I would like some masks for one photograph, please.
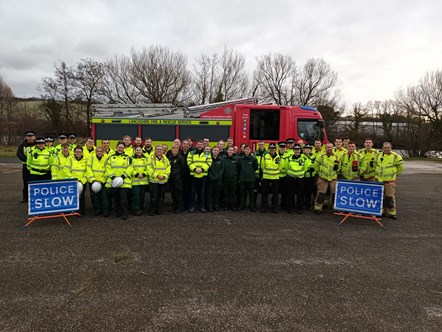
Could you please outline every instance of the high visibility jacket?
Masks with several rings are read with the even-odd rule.
[[[69,158],[71,157],[70,152],[67,157],[62,154],[64,153],[60,152],[54,158],[53,165],[52,163],[51,170],[51,176],[52,180],[56,180],[65,179],[69,178],[68,163]]]
[[[308,156],[308,155],[303,154],[304,157],[309,160],[309,165],[305,173],[304,177],[307,178],[311,178],[315,177],[316,173],[314,166],[315,160],[316,160],[316,156],[312,155]]]
[[[304,155],[300,154],[299,156],[295,156],[294,153],[288,160],[287,171],[287,175],[294,178],[304,178],[305,174],[307,170],[310,166],[310,159]]]
[[[112,149],[110,147],[108,152],[106,152],[103,148],[104,156],[107,158],[115,153],[116,152]]]
[[[124,148],[124,152],[127,156],[132,157],[133,157],[134,153],[134,149],[132,145],[129,146]]]
[[[74,144],[69,143],[69,149],[71,152],[72,155],[74,152],[75,147],[79,144],[77,143],[72,143]]]
[[[100,160],[96,155],[91,155],[87,161],[87,180],[91,183],[95,181],[101,182],[103,184],[107,183],[106,182],[106,175],[105,177],[106,165],[107,158],[103,155]]]
[[[105,176],[107,180],[106,187],[111,188],[112,179],[115,177],[124,177],[124,184],[119,188],[131,188],[132,186],[131,176],[133,172],[132,162],[132,158],[128,156],[124,153],[120,154],[116,152],[116,153],[108,157],[106,161],[106,167]]]
[[[340,160],[339,156],[333,153],[330,156],[325,153],[320,155],[316,158],[314,166],[315,170],[319,177],[328,181],[331,181],[337,179],[338,174],[340,170]]]
[[[78,161],[75,156],[70,156],[67,162],[67,167],[68,177],[71,178],[75,178],[82,183],[85,184],[87,183],[87,174],[86,176],[87,168],[87,162],[86,158],[83,156]]]
[[[263,157],[263,163],[262,167],[263,173],[263,179],[267,179],[274,180],[279,179],[280,170],[279,165],[281,161],[281,159],[279,155],[275,153],[273,156],[269,153]]]
[[[162,155],[161,159],[156,156],[152,156],[152,158],[150,158],[150,161],[147,166],[147,170],[149,178],[149,182],[152,183],[157,183],[162,184],[167,183],[168,180],[170,175],[171,169],[170,163],[168,159],[165,155]],[[159,180],[158,178],[159,174],[165,178],[163,180]]]
[[[154,148],[152,147],[151,146],[148,150],[145,146],[143,149],[143,154],[147,157],[153,156],[152,155],[153,151],[154,153]]]
[[[28,144],[26,140],[24,140],[18,148],[16,154],[16,155],[22,163],[22,164],[26,164],[27,160],[27,156],[34,146],[34,144]]]
[[[339,158],[343,158],[341,157],[349,151],[346,148],[342,147],[341,149],[337,149],[335,146],[333,149],[333,153],[339,156]]]
[[[196,149],[188,154],[187,161],[187,163],[189,167],[191,176],[195,177],[196,178],[201,178],[208,175],[208,171],[212,163],[212,159],[210,154],[206,155],[204,151],[198,152]],[[195,173],[196,168],[201,168],[203,171],[199,174]]]
[[[133,157],[132,160],[133,171],[132,176],[132,186],[143,185],[148,185],[149,183],[148,170],[148,165],[150,161],[150,158],[148,158],[143,155],[144,156],[138,157]],[[139,174],[143,175],[143,178],[138,178]]]
[[[278,153],[280,157],[279,169],[280,171],[279,176],[280,178],[285,177],[287,176],[288,162],[289,158],[291,157],[291,153],[287,151],[285,151],[282,155]]]
[[[83,155],[87,160],[93,155],[95,155],[96,148],[97,147],[93,146],[92,150],[89,150],[87,146],[85,146],[87,145],[83,146]]]
[[[54,158],[55,158],[55,157],[58,153],[58,152],[55,147],[56,146],[46,146],[46,147]]]
[[[366,148],[360,150],[360,154],[364,157],[365,165],[366,163],[366,168],[363,174],[365,180],[366,179],[373,178],[375,175],[375,161],[376,155],[380,152],[377,150],[372,148],[369,152]]]
[[[402,157],[398,154],[394,152],[388,154],[382,153],[378,153],[375,159],[375,176],[376,180],[380,182],[395,181],[398,175],[402,173],[404,169],[404,165]]]
[[[257,160],[258,165],[258,169],[255,172],[256,177],[261,178],[262,176],[262,167],[264,159],[263,158],[268,152],[268,151],[264,149],[263,151],[257,150],[256,150],[254,154]]]
[[[27,155],[27,159],[26,163],[27,167],[31,174],[36,175],[44,175],[49,172],[53,161],[53,156],[50,151],[46,147],[42,149],[35,147],[29,151]]]
[[[363,174],[366,168],[366,164],[362,155],[359,152],[355,151],[350,155],[348,152],[341,157],[340,162],[341,174],[344,179],[349,180],[359,179],[360,174]]]
[[[224,157],[224,171],[223,180],[231,180],[238,181],[239,171],[239,166],[240,168],[239,162],[239,158],[241,157],[234,155],[233,154],[230,158],[229,156]]]
[[[315,158],[324,153],[325,153],[325,148],[323,148],[324,146],[318,151],[314,148],[312,150],[312,156],[316,157]]]

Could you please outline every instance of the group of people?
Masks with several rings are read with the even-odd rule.
[[[17,156],[23,163],[23,202],[27,201],[27,181],[47,180],[76,179],[80,182],[80,214],[85,215],[85,192],[89,187],[95,215],[109,216],[112,208],[117,216],[127,220],[130,210],[133,215],[140,216],[145,209],[145,195],[149,193],[148,215],[162,214],[165,193],[170,190],[175,214],[187,210],[190,214],[199,209],[202,213],[223,210],[249,210],[255,213],[257,206],[257,194],[261,193],[260,208],[262,213],[284,211],[301,214],[313,207],[315,214],[321,214],[325,202],[333,203],[337,179],[384,182],[384,211],[386,216],[396,220],[395,190],[397,177],[404,169],[402,157],[393,151],[391,143],[384,142],[381,151],[373,148],[373,139],[367,138],[364,142],[364,148],[358,150],[355,142],[345,139],[337,138],[334,143],[323,144],[319,139],[310,144],[291,138],[275,143],[258,142],[256,152],[247,143],[236,147],[232,139],[220,140],[214,146],[207,137],[194,143],[189,139],[175,139],[170,149],[166,144],[154,146],[151,138],[132,137],[125,135],[112,150],[109,139],[102,140],[101,146],[96,147],[93,138],[87,138],[84,145],[77,144],[75,134],[60,134],[57,146],[51,137],[36,137],[35,132],[29,131],[17,151]]]

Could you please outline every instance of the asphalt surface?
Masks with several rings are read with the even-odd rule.
[[[74,226],[71,230],[61,219],[39,220],[22,232],[18,229],[27,222],[27,206],[19,203],[21,196],[20,164],[0,162],[0,233],[0,331],[293,331],[442,331],[442,325],[442,200],[442,163],[406,162],[407,171],[398,182],[398,221],[383,220],[388,230],[384,231],[371,221],[351,220],[342,227],[336,226],[340,219],[327,209],[321,217],[307,212],[302,215],[268,214],[245,212],[196,213],[192,214],[131,217],[126,222],[113,217],[107,219],[91,216],[90,204],[85,218],[70,218]]]

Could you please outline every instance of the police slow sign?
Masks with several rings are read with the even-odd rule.
[[[382,216],[383,192],[384,188],[383,183],[373,182],[366,182],[342,180],[338,180],[337,183],[334,207],[335,210],[378,216]]]
[[[79,198],[76,179],[72,180],[33,182],[29,182],[28,193],[28,199],[29,203],[28,210],[28,215],[41,215],[77,211],[79,208]]]

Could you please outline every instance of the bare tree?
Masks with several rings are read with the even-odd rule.
[[[0,76],[0,119],[2,124],[0,127],[0,139],[2,143],[6,137],[6,144],[11,146],[11,140],[13,136],[14,132],[13,124],[14,118],[13,119],[16,104],[15,97],[12,90]],[[6,133],[2,133],[4,129],[6,129]]]
[[[193,82],[193,89],[194,99],[197,104],[204,104],[208,103],[213,102],[215,93],[214,88],[216,84],[216,80],[218,77],[218,58],[216,53],[211,57],[205,55],[201,55],[201,57],[196,60],[196,64],[193,65],[193,70],[192,74]]]
[[[294,96],[294,83],[296,79],[296,62],[288,55],[278,54],[274,54],[263,55],[261,58],[257,59],[257,66],[254,72],[254,95],[258,96],[262,101],[273,102],[280,105],[292,104]]]
[[[131,53],[132,67],[132,83],[147,102],[154,103],[178,103],[186,101],[190,96],[189,91],[191,80],[191,75],[187,68],[187,59],[184,55],[171,51],[167,48],[159,46],[155,46],[148,49],[143,49],[139,52],[132,49]]]

